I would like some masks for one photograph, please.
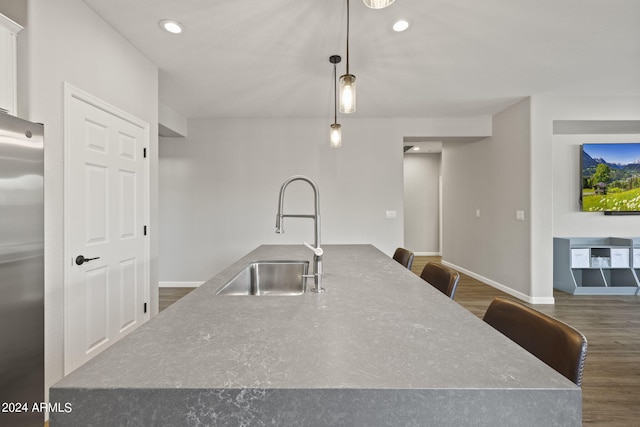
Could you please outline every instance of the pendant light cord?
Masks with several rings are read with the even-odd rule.
[[[350,9],[349,0],[347,0],[347,27],[346,48],[346,74],[349,74],[349,33],[350,13]]]
[[[334,124],[337,124],[337,99],[338,95],[337,84],[337,78],[336,63],[333,64],[334,68],[333,76],[334,94]]]

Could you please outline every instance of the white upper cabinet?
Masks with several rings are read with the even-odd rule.
[[[0,15],[0,113],[8,113],[16,116],[17,110],[17,36],[23,27],[1,14]]]

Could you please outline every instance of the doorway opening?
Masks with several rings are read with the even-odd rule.
[[[415,138],[405,138],[403,163],[404,177],[404,246],[419,256],[441,256],[442,228],[442,176],[441,172],[442,158],[442,141],[426,141]]]

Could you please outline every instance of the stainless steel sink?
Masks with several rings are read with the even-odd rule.
[[[244,295],[267,296],[277,296],[300,295],[305,292],[305,280],[303,275],[307,275],[309,263],[308,261],[287,261],[275,260],[273,261],[260,261],[249,264],[232,279],[219,289],[216,295]]]

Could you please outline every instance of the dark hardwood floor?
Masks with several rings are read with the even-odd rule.
[[[196,288],[159,288],[159,311],[163,310]]]
[[[556,290],[554,293],[555,305],[535,305],[536,309],[551,315],[578,329],[588,338],[588,352],[583,380],[583,424],[593,426],[640,426],[640,296],[573,296]],[[507,294],[461,273],[461,279],[455,295],[455,301],[476,315],[481,318],[495,296]],[[191,288],[160,288],[160,311],[192,290]],[[416,257],[413,264],[412,271],[419,275],[426,263],[430,261],[440,262],[440,257]]]

